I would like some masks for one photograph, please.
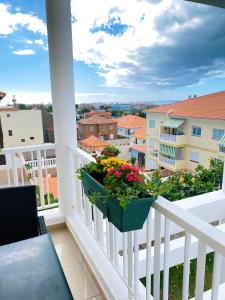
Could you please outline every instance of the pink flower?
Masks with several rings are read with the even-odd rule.
[[[132,167],[132,171],[136,173],[139,173],[140,169],[137,167]]]
[[[121,166],[121,170],[125,171],[126,170],[131,170],[132,166],[128,164],[123,165]]]
[[[116,178],[120,178],[122,174],[123,173],[119,171],[115,171],[114,174],[114,175]]]

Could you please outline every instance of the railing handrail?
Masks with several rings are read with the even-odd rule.
[[[178,206],[162,197],[159,197],[152,207],[156,210],[191,234],[197,238],[202,242],[210,247],[225,257],[225,237],[224,233],[204,221],[198,217],[179,207]]]
[[[46,144],[42,144],[29,146],[19,147],[7,148],[3,148],[1,152],[1,154],[10,154],[24,152],[28,152],[40,150],[48,150],[55,149],[55,144],[47,143]]]

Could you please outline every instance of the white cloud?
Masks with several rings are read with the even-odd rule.
[[[14,13],[10,11],[11,6],[6,4],[0,3],[0,35],[8,35],[19,29],[20,26],[24,27],[28,30],[34,33],[39,33],[43,35],[47,35],[47,31],[45,23],[40,19],[38,17],[31,14],[26,13],[22,13],[18,10]]]
[[[18,91],[11,91],[7,92],[6,96],[1,102],[2,105],[8,104],[12,104],[12,98],[14,94],[18,103],[30,104],[37,103],[43,103],[47,104],[51,102],[51,94],[47,92],[36,92]]]
[[[37,39],[35,40],[26,40],[25,43],[30,45],[35,44],[42,46],[44,45],[44,41],[41,39]]]
[[[17,50],[13,51],[13,54],[21,56],[26,55],[34,55],[35,53],[35,51],[31,49],[26,49],[22,50]]]
[[[139,47],[150,47],[154,45],[169,45],[174,42],[168,35],[161,36],[155,28],[155,19],[171,8],[174,0],[164,0],[157,4],[153,4],[145,1],[129,0],[129,6],[127,0],[116,0],[112,1],[98,0],[86,0],[80,1],[72,0],[72,15],[77,19],[73,24],[74,56],[76,60],[80,60],[90,64],[96,64],[100,66],[100,74],[105,78],[107,86],[121,86],[121,82],[120,78],[125,77],[129,74],[130,70],[120,65],[123,64],[137,64],[134,58],[129,57],[136,52]],[[91,32],[94,24],[98,26],[105,23],[114,17],[120,19],[122,24],[126,24],[129,28],[120,36],[110,35],[103,31]],[[182,26],[189,26],[191,20],[187,20]],[[177,14],[182,13],[177,7]],[[183,28],[176,28],[177,31]]]

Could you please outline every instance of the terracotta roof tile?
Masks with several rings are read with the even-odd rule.
[[[87,124],[91,125],[102,124],[110,124],[117,123],[117,121],[115,119],[111,118],[105,118],[101,116],[97,115],[94,115],[94,116],[84,119],[80,120],[79,123],[82,124],[86,125]]]
[[[138,130],[133,134],[131,135],[134,137],[138,139],[146,139],[146,125],[145,127]]]
[[[129,128],[127,129],[134,128],[142,128],[144,127],[146,123],[146,119],[135,115],[127,115],[116,119],[118,123],[118,127],[123,128]]]
[[[207,119],[214,119],[225,120],[225,91],[221,91],[216,93],[189,99],[174,103],[162,106],[147,110],[146,112],[155,113],[165,113],[170,116],[179,117],[202,118]]]
[[[11,106],[0,106],[0,112],[14,111],[18,111],[19,110],[15,107]]]
[[[139,152],[146,153],[147,151],[147,149],[146,144],[141,144],[139,145],[132,145],[130,148],[135,150]]]
[[[93,135],[91,135],[91,136],[85,139],[80,141],[80,145],[83,146],[99,147],[104,147],[110,145],[107,141],[103,141]]]

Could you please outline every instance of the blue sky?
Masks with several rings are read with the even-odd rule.
[[[224,89],[225,73],[225,10],[179,0],[72,0],[73,31],[76,102],[93,102],[166,101],[184,99],[189,95],[200,95],[218,91]],[[14,93],[18,102],[31,103],[51,102],[50,90],[45,9],[44,0],[10,0],[0,0],[0,89],[8,94],[3,103],[9,102]]]

